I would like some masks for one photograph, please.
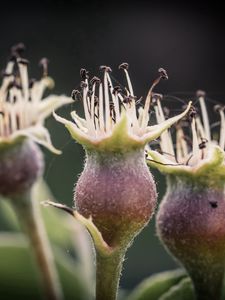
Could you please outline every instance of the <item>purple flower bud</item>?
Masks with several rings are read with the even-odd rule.
[[[146,225],[154,211],[156,200],[156,193],[155,184],[151,175],[146,165],[143,151],[138,151],[130,152],[125,154],[117,153],[88,153],[84,170],[79,179],[75,191],[75,205],[79,213],[86,217],[92,216],[93,222],[98,228],[107,244],[112,247],[117,246],[122,247],[126,247],[137,233]]]
[[[180,178],[174,177],[170,182],[168,191],[161,203],[157,217],[157,233],[169,251],[182,263],[192,278],[196,291],[197,299],[220,299],[224,273],[225,247],[225,195],[223,189],[216,189],[209,187],[200,185],[195,181],[185,183]]]
[[[12,196],[24,194],[28,190],[29,190],[35,181],[42,173],[44,166],[43,155],[39,148],[33,141],[26,138],[21,138],[13,143],[9,143],[1,144],[0,149],[0,194],[7,197]]]

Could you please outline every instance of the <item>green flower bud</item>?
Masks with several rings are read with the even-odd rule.
[[[32,198],[32,187],[35,182],[42,173],[44,166],[44,162],[42,153],[36,143],[43,145],[53,152],[58,154],[61,152],[53,147],[48,130],[44,126],[44,120],[51,114],[53,110],[64,104],[72,102],[70,98],[62,96],[51,95],[42,100],[45,88],[52,88],[54,84],[53,80],[48,76],[47,63],[46,59],[41,59],[41,65],[43,68],[43,77],[39,80],[29,80],[28,73],[28,60],[21,57],[21,53],[24,49],[24,45],[21,43],[12,48],[12,56],[3,73],[3,79],[0,88],[0,195],[10,201],[17,216],[22,228],[28,237],[37,261],[44,289],[48,299],[62,299],[62,293],[56,270],[54,264],[51,251],[38,209],[37,203]]]
[[[198,300],[220,299],[222,292],[223,280],[225,268],[225,195],[224,191],[225,185],[225,174],[224,133],[225,125],[224,112],[220,108],[221,122],[221,135],[219,140],[212,140],[211,135],[207,112],[205,104],[204,96],[201,92],[199,95],[199,101],[202,113],[202,116],[197,116],[195,110],[190,111],[189,120],[191,122],[192,140],[191,147],[187,144],[188,137],[186,137],[181,123],[177,128],[176,137],[176,152],[173,146],[172,139],[169,132],[165,132],[160,141],[162,155],[152,150],[148,151],[148,161],[150,165],[156,167],[167,176],[167,191],[159,208],[157,216],[157,232],[160,238],[170,253],[184,265],[191,277],[193,282]],[[157,104],[161,107],[160,103]]]
[[[147,143],[159,137],[161,133],[184,116],[189,111],[190,106],[180,115],[167,120],[158,125],[148,126],[149,118],[149,110],[153,87],[163,78],[167,78],[164,69],[159,70],[160,75],[154,83],[148,94],[143,108],[137,112],[137,98],[134,94],[128,71],[128,64],[124,63],[119,68],[124,70],[127,81],[127,87],[123,90],[119,87],[114,87],[110,76],[111,68],[104,66],[100,67],[104,74],[102,81],[95,76],[92,80],[88,80],[88,71],[81,69],[81,92],[73,90],[72,97],[82,99],[85,118],[80,117],[74,112],[70,113],[74,122],[69,121],[54,114],[55,118],[66,126],[73,138],[84,146],[86,153],[86,161],[84,169],[75,187],[74,202],[76,211],[70,212],[87,227],[92,235],[97,252],[97,285],[96,294],[97,299],[115,299],[118,281],[125,251],[134,238],[148,222],[153,214],[156,202],[156,190],[154,180],[146,165],[144,147]]]

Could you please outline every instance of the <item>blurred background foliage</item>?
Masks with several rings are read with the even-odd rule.
[[[11,45],[22,41],[27,47],[26,55],[30,62],[30,77],[41,77],[41,71],[38,67],[38,60],[44,56],[50,59],[50,75],[54,78],[56,85],[53,93],[70,95],[72,90],[80,85],[79,71],[83,66],[93,75],[98,75],[99,65],[109,65],[114,70],[113,75],[119,82],[124,83],[124,79],[117,66],[123,62],[128,62],[130,66],[130,72],[136,96],[146,96],[148,89],[156,75],[159,67],[165,68],[168,72],[169,80],[160,84],[157,88],[157,92],[172,95],[177,95],[186,99],[193,98],[196,90],[201,89],[205,90],[210,98],[223,102],[225,98],[224,80],[225,76],[225,62],[224,19],[219,5],[215,0],[212,7],[198,3],[167,3],[153,3],[149,1],[109,2],[93,1],[89,3],[81,1],[33,1],[28,4],[11,1],[2,5],[0,23],[1,32],[0,53],[0,66],[3,70]],[[46,124],[51,133],[53,144],[64,152],[62,156],[55,156],[44,149],[46,161],[46,168],[44,177],[57,201],[73,206],[73,187],[82,169],[84,158],[84,152],[81,146],[71,139],[67,131],[51,117],[47,120]],[[127,254],[120,286],[125,289],[131,289],[147,276],[160,271],[174,269],[177,265],[166,252],[156,236],[154,218],[150,223],[136,239]],[[59,219],[53,227],[53,240],[59,239],[65,250],[70,250]],[[165,179],[152,169],[155,178],[160,200],[165,191]],[[5,232],[16,229],[6,221],[8,217],[0,215],[0,230]],[[75,108],[80,112],[81,106],[77,103],[59,110],[59,114],[69,117],[69,112]],[[23,266],[21,257],[21,263],[17,268],[29,273],[31,266],[27,264]],[[4,277],[0,277],[0,287],[5,285]],[[180,103],[179,109],[183,108]],[[1,262],[0,268],[4,267]]]

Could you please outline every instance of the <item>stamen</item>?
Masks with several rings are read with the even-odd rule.
[[[192,138],[192,147],[194,163],[200,159],[200,152],[198,138],[197,134],[195,118],[196,112],[194,109],[193,107],[189,114],[189,116],[192,120],[191,122]]]
[[[219,105],[217,105],[214,107],[215,111],[218,111],[220,115],[221,120],[220,129],[220,134],[219,145],[223,150],[225,146],[225,122],[224,107],[225,109],[224,105],[223,107]]]
[[[182,126],[177,126],[176,139],[176,150],[177,160],[183,162],[188,155],[188,150],[186,141],[184,137],[184,133],[182,128],[180,127]]]
[[[108,69],[110,69],[109,67],[105,67],[104,65],[105,70],[104,75],[104,90],[105,106],[105,126],[106,132],[109,132],[110,128],[110,121],[111,117],[110,116],[109,97],[108,84],[107,75]]]
[[[11,54],[17,57],[20,57],[23,52],[24,52],[26,48],[24,44],[23,43],[19,43],[11,47]]]
[[[91,110],[90,115],[93,125],[94,129],[95,127],[95,93],[96,83],[94,83],[92,87],[92,90],[90,91],[91,93]]]
[[[206,136],[202,123],[199,116],[197,116],[196,119],[196,123],[197,131],[200,137],[203,138]]]
[[[118,97],[117,92],[118,94],[118,88],[117,91],[115,86],[114,88],[110,77],[107,71],[106,75],[107,73],[107,78],[110,86],[110,90],[114,106],[115,114],[115,122],[117,122],[119,120],[120,116],[119,104]]]
[[[81,94],[79,90],[73,90],[71,94],[71,98],[75,101],[81,100]]]
[[[28,61],[23,59],[18,59],[17,61],[19,69],[21,81],[22,88],[24,96],[24,100],[27,102],[29,97],[28,92],[29,94],[29,85],[28,74],[27,67]]]
[[[104,132],[104,115],[103,100],[103,88],[102,83],[100,83],[99,88],[99,120],[100,128],[101,132]]]
[[[168,130],[165,130],[161,135],[161,149],[165,152],[167,152],[175,156],[172,139],[171,135]],[[154,106],[156,114],[157,122],[159,124],[165,121],[165,118],[163,110],[161,105],[162,95],[160,94],[153,94],[153,96],[152,101],[156,103]]]
[[[43,77],[47,77],[48,75],[48,68],[49,60],[46,58],[42,58],[39,62],[39,67],[40,65],[43,69]]]
[[[86,78],[85,82],[81,82],[81,86],[83,89],[83,104],[84,108],[85,118],[87,122],[88,131],[89,131],[91,135],[94,133],[93,123],[92,122],[89,111],[88,106],[88,95],[87,97],[88,89],[88,82]]]
[[[200,105],[202,114],[204,129],[205,133],[205,137],[208,141],[212,141],[211,140],[210,128],[208,115],[205,103],[205,92],[200,90],[198,91],[197,92],[197,96],[199,100]]]
[[[161,79],[168,79],[168,76],[166,71],[162,68],[161,67],[158,71],[160,75],[153,83],[147,95],[144,107],[144,111],[142,121],[142,125],[141,127],[142,131],[147,125],[149,120],[149,110],[151,101],[152,93],[153,90],[155,86],[159,83]]]
[[[132,85],[128,71],[129,65],[128,63],[121,63],[123,64],[119,65],[119,69],[120,69],[124,70],[128,86],[129,92],[130,97],[131,95],[130,101],[130,105],[131,117],[133,125],[133,129],[135,133],[138,127],[138,124],[136,108],[136,101],[135,103],[136,97],[134,99],[134,94]]]
[[[108,66],[103,65],[99,67],[100,71],[108,72],[112,72],[112,69]]]

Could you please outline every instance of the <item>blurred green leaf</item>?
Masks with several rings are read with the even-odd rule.
[[[68,247],[72,248],[71,234],[68,228],[68,216],[61,212],[55,209],[51,209],[47,208],[40,204],[41,206],[41,211],[49,238],[50,240],[59,245]],[[1,230],[8,231],[20,231],[18,224],[16,216],[8,200],[0,198],[0,220]],[[33,196],[36,201],[41,202],[49,199],[54,200],[54,197],[46,184],[43,179],[40,179],[35,185],[33,189]]]
[[[10,205],[9,201],[0,197],[0,227],[1,231],[19,231],[19,227],[18,225],[16,216],[11,206]]]
[[[68,226],[69,224],[68,220],[69,216],[62,212],[57,210],[47,208],[42,205],[41,206],[41,211],[46,228],[48,234],[50,239],[54,242],[60,245],[64,245],[64,246],[68,247],[72,245],[71,236],[70,230],[68,230]],[[47,185],[43,179],[40,179],[35,185],[33,191],[33,198],[40,202],[50,199],[54,201],[54,197]]]
[[[158,300],[195,300],[196,298],[194,293],[194,289],[190,278],[184,278],[176,285],[175,285],[169,289],[166,293],[161,296]]]
[[[28,300],[38,300],[42,299],[38,273],[27,243],[25,238],[22,234],[12,233],[0,233],[0,294],[2,300],[19,299]],[[67,257],[61,250],[57,249],[54,252],[60,278],[61,279],[65,296],[65,300],[75,299],[78,300],[85,300],[90,299],[90,293],[82,281],[79,270],[76,266],[76,262],[72,260],[69,255]]]
[[[150,277],[146,279],[138,285],[134,291],[128,296],[127,300],[158,300],[161,295],[162,295],[171,288],[171,286],[175,285],[176,284],[186,276],[187,276],[185,272],[185,271],[179,269],[179,270],[168,271],[157,274]]]
[[[74,254],[79,262],[80,274],[86,281],[86,285],[90,288],[93,287],[94,265],[92,245],[90,241],[89,235],[85,229],[69,215],[57,209],[41,205],[41,202],[49,199],[54,200],[54,197],[44,180],[40,179],[35,185],[33,191],[33,198],[40,203],[41,212],[48,236],[51,242],[62,248],[67,250],[74,258]],[[0,198],[0,229],[3,231],[17,232],[21,229],[18,224],[17,218],[12,207],[7,199]]]

